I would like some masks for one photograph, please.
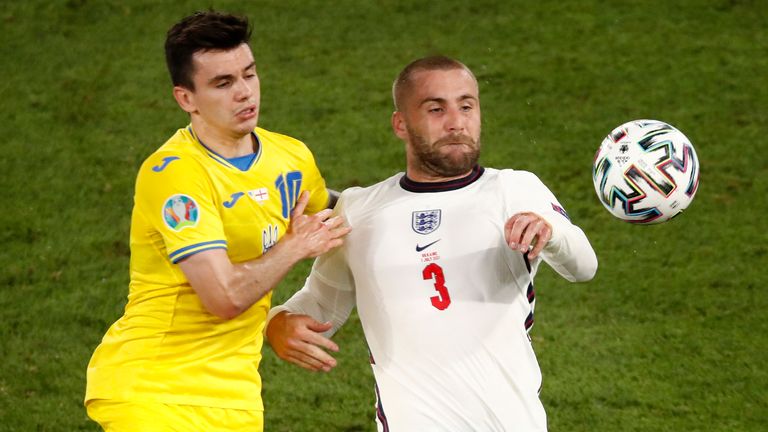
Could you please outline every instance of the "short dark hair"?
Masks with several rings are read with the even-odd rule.
[[[197,51],[220,50],[227,50],[235,48],[244,43],[249,43],[251,31],[247,17],[245,17],[212,11],[200,11],[186,17],[176,24],[168,31],[165,44],[165,53],[167,66],[174,86],[180,86],[194,90],[194,85],[192,77],[194,71],[193,56]]]
[[[455,59],[440,55],[436,55],[418,59],[412,62],[405,67],[394,81],[392,90],[395,109],[401,112],[402,108],[402,102],[405,96],[411,89],[413,75],[419,71],[443,70],[464,69],[476,80],[473,73],[467,66]]]

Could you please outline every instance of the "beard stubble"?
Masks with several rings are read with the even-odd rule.
[[[478,163],[480,152],[480,140],[476,141],[466,134],[453,134],[439,139],[430,145],[424,138],[409,128],[408,130],[414,153],[423,172],[443,177],[456,177],[468,173]],[[448,151],[442,151],[447,146],[459,146],[465,150],[460,152],[455,149]]]

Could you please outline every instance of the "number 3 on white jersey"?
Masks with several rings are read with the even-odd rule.
[[[451,301],[447,287],[445,285],[445,279],[443,270],[437,263],[431,263],[422,270],[423,280],[434,280],[434,288],[439,294],[430,298],[432,305],[439,310],[445,310],[450,305]]]

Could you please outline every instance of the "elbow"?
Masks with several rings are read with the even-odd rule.
[[[248,302],[240,296],[237,295],[233,290],[225,289],[221,304],[217,316],[226,320],[230,320],[235,318],[250,308],[252,304]]]
[[[236,304],[229,301],[217,301],[210,304],[204,304],[205,309],[211,314],[223,320],[230,320],[235,318],[244,312],[246,309]]]
[[[225,286],[221,286],[217,290],[207,290],[208,296],[200,296],[203,305],[207,312],[215,316],[224,320],[230,320],[235,318],[247,310],[250,305],[240,301],[236,295],[229,289]]]
[[[210,306],[206,304],[206,308],[211,313],[225,320],[231,320],[250,309],[253,305],[261,300],[270,290],[262,290],[259,286],[251,284],[245,284],[240,280],[235,278],[231,280],[221,281],[216,289],[212,291],[216,294],[210,298]]]
[[[192,289],[197,295],[204,311],[223,320],[231,320],[246,311],[252,305],[250,289],[243,281],[243,277],[231,263],[225,253],[219,249],[205,251],[186,258],[179,263]]]
[[[598,266],[598,262],[596,256],[593,254],[588,261],[583,264],[579,270],[579,272],[575,275],[574,282],[586,282],[592,280],[596,274]]]
[[[555,268],[561,276],[570,282],[587,282],[594,278],[597,270],[597,260],[594,254],[587,259],[582,258],[568,265],[556,267]]]
[[[221,308],[213,314],[224,320],[230,320],[236,318],[246,310],[234,305],[230,305]]]

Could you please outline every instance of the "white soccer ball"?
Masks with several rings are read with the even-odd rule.
[[[595,156],[592,173],[595,190],[600,201],[616,217],[628,222],[640,224],[651,224],[664,222],[679,214],[689,206],[697,190],[699,179],[699,163],[693,145],[684,134],[669,124],[655,120],[634,120],[615,128],[603,141]]]

